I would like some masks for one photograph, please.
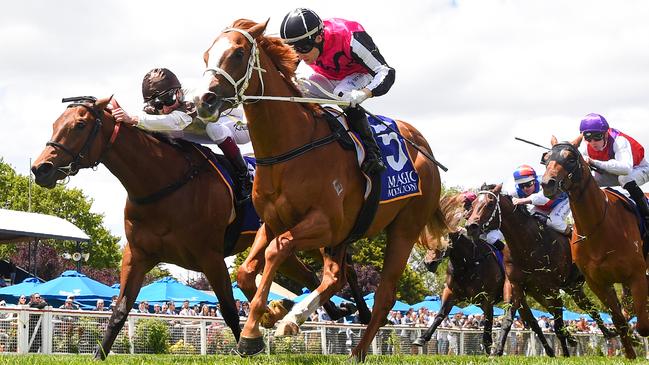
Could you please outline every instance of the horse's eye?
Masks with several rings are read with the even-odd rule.
[[[243,48],[238,48],[233,54],[233,56],[237,58],[242,59],[244,55],[244,51]]]
[[[86,122],[84,121],[79,121],[75,123],[74,128],[74,129],[79,130],[85,128],[86,124]]]

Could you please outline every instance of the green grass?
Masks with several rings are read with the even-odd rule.
[[[205,356],[170,355],[111,355],[106,362],[96,364],[132,364],[153,364],[157,365],[170,364],[230,364],[234,365],[261,364],[347,364],[348,357],[339,355],[262,355],[251,358],[242,358],[234,356],[213,355]],[[633,361],[626,360],[622,358],[592,357],[583,357],[559,358],[508,356],[494,359],[481,356],[430,356],[426,355],[410,356],[369,356],[366,363],[371,364],[462,364],[510,364],[514,365],[545,364],[569,365],[576,364],[632,364],[647,363],[643,358]],[[88,355],[0,355],[0,364],[28,364],[67,365],[88,364],[92,358]]]

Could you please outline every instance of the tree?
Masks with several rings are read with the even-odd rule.
[[[90,244],[83,244],[84,250],[91,253],[89,261],[84,264],[84,268],[109,269],[117,268],[121,259],[121,251],[118,244],[120,238],[112,235],[103,225],[103,215],[89,212],[93,201],[84,195],[80,189],[70,189],[58,184],[54,189],[45,189],[32,183],[32,199],[31,212],[53,215],[67,220],[79,227],[92,239]],[[27,211],[29,206],[28,191],[30,182],[28,177],[17,174],[14,169],[0,158],[0,203],[2,208],[16,210]],[[75,252],[77,248],[77,243],[72,241],[54,240],[43,241],[39,248],[38,255],[51,255],[52,251],[44,248],[50,246],[56,253],[69,252]],[[43,271],[39,269],[39,273],[45,279],[53,278],[44,274],[57,276],[67,267],[67,263],[50,256],[53,261],[51,265]],[[0,258],[20,261],[21,254],[19,245],[0,245]]]

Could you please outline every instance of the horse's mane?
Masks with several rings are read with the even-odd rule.
[[[299,63],[299,59],[297,54],[292,47],[284,43],[281,38],[270,36],[262,36],[257,39],[259,47],[264,50],[278,70],[283,76],[287,84],[291,89],[295,96],[303,96],[302,92],[294,81],[297,67]],[[238,19],[232,24],[232,28],[247,30],[258,24],[252,20],[244,19]],[[323,111],[320,106],[315,104],[307,104],[304,106],[319,114]]]

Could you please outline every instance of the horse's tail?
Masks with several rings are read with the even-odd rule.
[[[433,250],[437,249],[444,250],[448,245],[448,240],[443,237],[448,233],[459,230],[459,223],[463,215],[463,196],[460,194],[445,194],[440,200],[439,207],[432,215],[429,221],[424,227],[421,232],[417,243],[428,250]]]

